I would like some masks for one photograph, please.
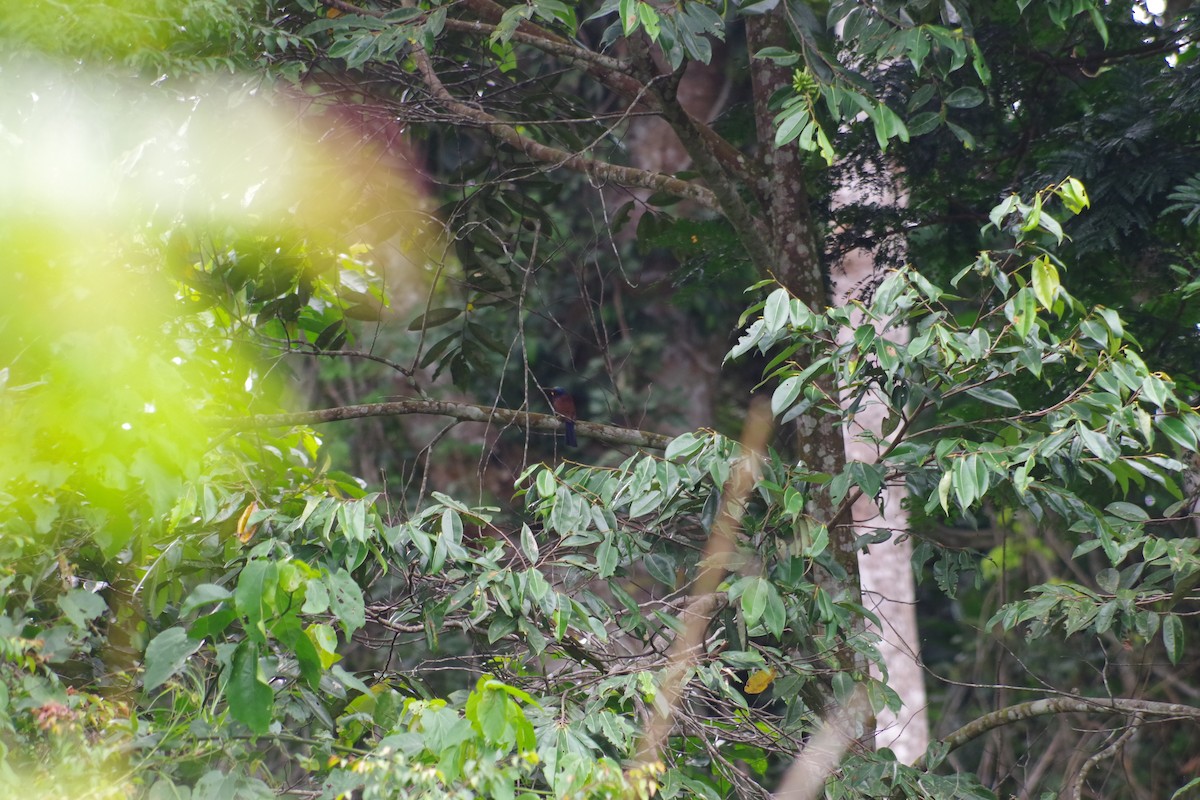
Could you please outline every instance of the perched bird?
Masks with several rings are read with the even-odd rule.
[[[554,411],[565,422],[565,439],[567,446],[573,447],[577,446],[575,431],[576,409],[574,398],[564,389],[560,387],[554,387],[547,390],[547,394],[550,399]]]

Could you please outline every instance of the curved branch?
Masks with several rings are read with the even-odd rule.
[[[554,415],[512,410],[458,402],[410,399],[406,400],[346,406],[290,413],[253,415],[234,418],[220,418],[215,422],[236,430],[318,424],[358,418],[412,414],[424,414],[446,416],[463,421],[517,426],[532,431],[557,432],[563,429],[565,423]],[[642,447],[652,449],[665,449],[673,437],[651,432],[594,422],[578,421],[576,425],[577,434],[610,444]]]
[[[1072,800],[1082,800],[1083,789],[1088,775],[1102,760],[1116,756],[1122,748],[1137,731],[1143,719],[1142,713],[1136,713],[1130,726],[1119,735],[1110,745],[1088,758],[1072,781],[1067,796]]]
[[[1012,705],[986,714],[961,727],[941,740],[951,751],[989,731],[1005,725],[1047,715],[1069,713],[1118,713],[1136,716],[1159,716],[1191,718],[1200,721],[1200,708],[1182,704],[1140,700],[1129,698],[1097,698],[1057,697]],[[912,766],[922,770],[925,765],[925,757],[921,756]]]

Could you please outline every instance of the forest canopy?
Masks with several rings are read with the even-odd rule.
[[[523,3],[482,0],[69,0],[0,10],[0,565],[0,789],[53,798],[745,798],[1184,797],[1197,786],[1200,382],[1200,110],[1195,9],[1184,3],[989,0]]]

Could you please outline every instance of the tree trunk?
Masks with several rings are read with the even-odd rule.
[[[876,746],[891,748],[902,763],[910,764],[924,754],[930,740],[916,611],[915,584],[911,566],[912,548],[911,539],[899,540],[908,526],[908,515],[902,504],[907,492],[902,482],[885,485],[878,507],[874,498],[861,496],[851,509],[856,536],[889,530],[893,537],[860,553],[858,559],[864,605],[881,619],[882,630],[868,624],[882,639],[880,648],[888,674],[888,685],[898,693],[904,705],[899,715],[885,709],[877,717]],[[858,434],[867,433],[883,438],[883,424],[887,415],[886,407],[874,392],[860,406],[846,432],[846,460],[873,463],[879,460],[879,448]],[[844,255],[833,272],[837,296],[842,304],[854,298],[861,288],[870,284],[877,270],[879,242],[874,249],[857,248]],[[834,206],[846,205],[851,201],[872,205],[903,207],[907,199],[902,192],[885,190],[888,185],[899,186],[894,174],[889,181],[866,180],[854,170],[848,170],[842,188],[834,195]],[[907,331],[890,331],[889,338],[901,342],[908,341]]]
[[[775,148],[774,112],[769,106],[770,97],[778,88],[790,85],[791,71],[763,59],[753,62],[752,87],[760,164],[754,188],[767,220],[775,278],[792,294],[819,312],[830,304],[829,282],[816,241],[812,213],[806,189],[806,177],[802,155],[796,147]],[[797,422],[797,450],[808,469],[837,475],[845,468],[844,438],[829,415],[802,416]],[[768,14],[747,17],[748,50],[752,54],[766,47],[792,47],[791,38],[781,4]],[[835,559],[849,576],[848,580],[826,587],[836,595],[844,592],[855,601],[859,600],[858,567],[853,545],[854,537],[851,527],[842,524],[829,532]],[[827,506],[809,509],[822,522],[832,523],[833,508]]]

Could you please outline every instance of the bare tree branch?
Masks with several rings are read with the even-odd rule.
[[[989,731],[1005,725],[1047,715],[1069,713],[1120,713],[1132,715],[1191,718],[1200,722],[1200,708],[1181,704],[1141,700],[1129,698],[1096,698],[1058,697],[1017,704],[986,714],[961,727],[941,741],[953,750]],[[926,758],[922,757],[912,765],[920,770],[924,768]]]
[[[217,419],[216,423],[236,430],[318,424],[358,418],[412,414],[424,414],[446,416],[463,421],[516,426],[532,431],[557,432],[564,428],[563,421],[552,415],[455,402],[410,399],[398,401],[342,406],[332,408],[281,414],[269,414]],[[664,450],[673,437],[661,434],[588,421],[577,421],[576,426],[577,433],[605,443]]]
[[[1142,713],[1137,713],[1129,726],[1107,747],[1089,757],[1071,783],[1069,789],[1065,794],[1071,800],[1082,800],[1084,784],[1089,773],[1103,760],[1115,756],[1129,739],[1136,733],[1143,719]]]

